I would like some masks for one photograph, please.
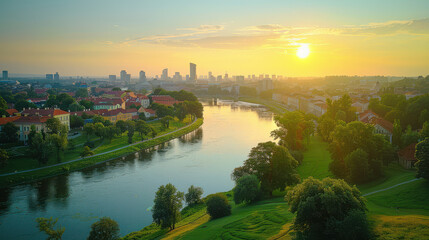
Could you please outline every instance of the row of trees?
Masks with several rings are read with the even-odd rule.
[[[91,229],[89,235],[87,239],[90,240],[115,240],[120,239],[120,231],[119,224],[111,218],[107,217],[102,217],[96,222],[91,225]],[[36,220],[39,231],[43,232],[48,235],[47,239],[54,240],[61,240],[63,235],[65,231],[65,228],[61,226],[56,226],[59,219],[55,219],[51,218],[37,218]]]

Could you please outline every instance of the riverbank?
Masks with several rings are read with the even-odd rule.
[[[185,215],[178,224],[178,228],[171,231],[164,230],[153,224],[146,227],[139,231],[131,233],[122,238],[123,240],[160,239],[215,239],[219,238],[226,239],[293,239],[290,228],[293,222],[294,215],[288,211],[288,205],[280,194],[272,199],[262,201],[249,205],[235,205],[232,199],[232,192],[226,192],[232,207],[232,215],[211,221],[205,212],[205,208],[198,207],[192,215]],[[385,169],[385,177],[371,184],[357,186],[367,199],[368,216],[373,224],[376,239],[427,239],[429,235],[429,209],[426,204],[429,193],[428,182],[424,180],[418,180],[398,185],[398,183],[413,177],[413,171],[403,169],[397,163],[393,163]],[[326,145],[318,136],[311,138],[309,150],[304,153],[303,163],[298,167],[298,171],[303,178],[310,176],[320,179],[331,176],[327,164],[332,161]],[[386,190],[378,192],[373,192],[381,188]]]
[[[90,157],[76,159],[74,160],[33,170],[24,171],[20,173],[11,173],[0,175],[0,188],[11,186],[27,182],[35,181],[41,179],[70,172],[75,171],[102,163],[142,150],[158,145],[184,135],[193,131],[200,127],[203,123],[203,119],[196,119],[195,121],[188,125],[173,131],[156,137],[152,139],[141,141],[104,152],[95,155]]]

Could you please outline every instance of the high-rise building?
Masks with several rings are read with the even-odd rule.
[[[190,79],[188,80],[195,81],[197,80],[196,69],[196,64],[192,63],[190,63]]]
[[[4,80],[8,80],[8,71],[4,70],[2,73],[2,79]]]
[[[186,76],[186,81],[189,81],[190,77],[188,73]]]
[[[161,80],[168,80],[168,68],[164,69],[162,71]]]
[[[277,78],[277,76],[276,75],[272,75],[271,79],[272,77],[272,80],[276,80]]]
[[[59,74],[57,71],[54,75],[54,81],[59,81]]]
[[[218,75],[217,78],[217,82],[221,82],[222,80],[222,75]]]
[[[126,74],[125,77],[125,82],[129,84],[131,81],[131,74]]]
[[[262,91],[264,91],[273,89],[273,84],[272,79],[267,78],[265,79],[264,79],[259,82],[261,92]]]
[[[49,80],[53,80],[53,74],[46,74],[46,79]]]
[[[208,75],[208,80],[212,82],[214,82],[216,80],[215,76],[213,76],[212,72],[209,72]]]
[[[182,75],[181,77],[180,72],[175,72],[175,76],[174,74],[173,79],[175,81],[182,81]]]
[[[228,73],[225,73],[224,80],[227,81],[229,80],[228,75]]]
[[[146,77],[145,73],[142,69],[139,74],[139,80],[142,81],[146,81],[147,80]]]
[[[236,76],[236,82],[241,84],[244,83],[244,76],[240,75],[241,76]]]
[[[125,82],[126,81],[126,77],[127,73],[126,70],[122,70],[120,73],[120,78],[121,82]]]
[[[116,75],[109,75],[109,81],[111,82],[115,82],[116,80]]]

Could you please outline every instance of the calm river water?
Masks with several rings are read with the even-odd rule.
[[[92,223],[102,216],[109,216],[120,224],[121,236],[142,228],[152,222],[150,209],[157,187],[171,182],[181,191],[185,192],[191,184],[204,188],[204,195],[233,189],[234,184],[230,177],[232,170],[242,164],[250,150],[260,142],[271,140],[270,133],[275,127],[270,113],[220,101],[217,106],[204,105],[204,123],[201,128],[187,135],[169,142],[151,151],[138,153],[84,170],[46,179],[38,182],[16,186],[8,189],[0,189],[0,239],[46,239],[46,235],[38,231],[35,221],[36,217],[53,217],[59,219],[58,223],[66,228],[63,239],[86,239]]]

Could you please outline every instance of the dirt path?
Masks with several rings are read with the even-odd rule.
[[[392,186],[382,189],[378,190],[368,193],[361,195],[364,196],[368,196],[376,193],[385,191],[408,183],[416,181],[421,179],[422,178],[417,178],[415,179],[409,180]]]

